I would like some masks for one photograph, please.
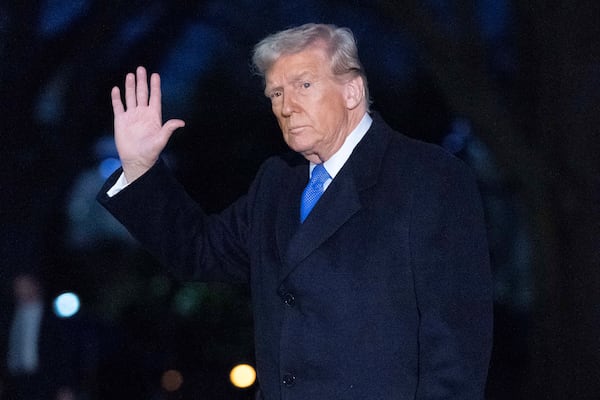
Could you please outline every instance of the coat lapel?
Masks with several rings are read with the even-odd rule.
[[[283,198],[285,203],[279,207],[277,226],[277,240],[282,263],[279,277],[281,282],[306,258],[338,230],[343,226],[345,222],[362,208],[360,192],[376,184],[381,163],[389,138],[385,123],[375,116],[372,126],[363,139],[357,146],[347,162],[310,213],[304,223],[299,224],[299,204],[302,191],[308,180],[308,168],[306,164],[294,168],[292,182]]]
[[[338,175],[315,206],[305,221],[291,238],[288,248],[286,266],[289,270],[284,269],[281,274],[285,277],[297,265],[337,231],[344,223],[362,207],[356,187],[352,179],[346,179]]]

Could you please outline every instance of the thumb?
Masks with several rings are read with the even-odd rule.
[[[183,120],[179,119],[171,119],[167,121],[166,121],[163,126],[161,130],[163,131],[163,134],[167,140],[168,140],[176,129],[181,128],[185,126],[185,122]]]

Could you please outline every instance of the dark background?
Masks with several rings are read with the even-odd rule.
[[[177,176],[207,211],[219,211],[245,191],[262,160],[285,149],[259,79],[249,70],[252,45],[269,33],[306,22],[325,22],[350,27],[357,37],[361,57],[366,69],[375,109],[397,130],[416,138],[442,145],[469,163],[477,173],[485,204],[495,284],[495,345],[487,392],[489,399],[593,399],[600,393],[600,165],[598,158],[600,147],[600,3],[596,1],[437,0],[419,1],[102,1],[84,0],[6,1],[0,2],[1,267],[1,308],[9,301],[10,279],[20,271],[32,270],[42,275],[49,297],[69,289],[79,293],[83,310],[72,320],[74,343],[81,347],[81,398],[169,398],[250,399],[255,389],[235,390],[227,383],[228,370],[238,362],[253,362],[251,311],[246,288],[215,284],[174,282],[93,200],[115,156],[112,134],[111,86],[122,85],[124,75],[140,64],[162,74],[164,119],[176,117],[186,120],[186,128],[176,132],[164,154]],[[167,369],[181,370],[185,384],[175,393],[160,389],[160,375]]]

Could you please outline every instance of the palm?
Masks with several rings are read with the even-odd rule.
[[[115,139],[121,161],[124,163],[132,162],[140,159],[147,160],[151,162],[162,149],[165,144],[158,140],[160,131],[162,127],[160,116],[154,110],[147,106],[138,106],[121,114],[115,116],[114,124],[115,134]]]
[[[125,107],[122,101],[119,88],[114,87],[111,94],[114,116],[115,141],[125,176],[129,182],[135,180],[149,169],[155,163],[175,129],[184,126],[184,122],[180,120],[170,120],[162,125],[160,78],[156,73],[151,76],[151,87],[149,92],[146,73],[144,67],[139,67],[136,72],[136,76],[128,73],[125,83]]]

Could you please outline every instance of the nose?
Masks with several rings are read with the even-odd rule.
[[[294,94],[289,92],[282,95],[282,105],[281,112],[282,116],[287,117],[291,116],[292,113],[297,111],[297,104],[293,95]]]

